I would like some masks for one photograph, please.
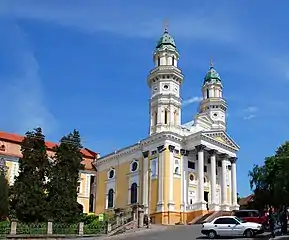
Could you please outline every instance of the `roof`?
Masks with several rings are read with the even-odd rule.
[[[254,199],[254,194],[252,194],[248,196],[240,199],[239,201],[239,205],[242,205],[240,206],[244,205],[248,205],[248,203],[253,201]]]
[[[163,47],[167,47],[172,50],[176,50],[176,45],[173,37],[169,34],[167,29],[166,28],[163,34],[160,38],[158,42],[157,43],[156,49],[159,50],[161,50]]]
[[[215,69],[212,65],[206,74],[204,80],[204,84],[208,82],[219,82],[220,84],[221,80],[219,73],[215,70]]]
[[[17,134],[4,132],[0,132],[0,140],[2,140],[18,144],[22,144],[21,143],[25,137]],[[82,153],[84,157],[88,158],[92,158],[93,159],[97,158],[98,154],[98,153],[95,152],[86,148],[82,148],[84,149],[81,149],[81,153]],[[47,148],[47,149],[52,151],[54,147],[60,145],[57,143],[55,143],[47,141],[46,140],[45,144]]]

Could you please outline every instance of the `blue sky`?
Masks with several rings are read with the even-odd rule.
[[[289,74],[288,15],[289,2],[280,0],[277,5],[269,1],[217,1],[179,1],[172,5],[165,1],[135,1],[131,0],[121,1],[65,1],[1,0],[0,5],[0,58],[1,110],[0,124],[1,130],[20,133],[37,126],[42,126],[48,140],[57,141],[62,136],[75,128],[80,130],[84,145],[103,154],[123,147],[146,137],[148,133],[148,104],[149,92],[146,82],[147,73],[153,68],[152,54],[158,39],[162,33],[164,19],[168,19],[170,32],[175,38],[180,54],[180,66],[186,76],[182,89],[182,97],[186,104],[183,109],[182,122],[191,121],[199,105],[195,100],[201,96],[201,87],[204,76],[209,67],[210,57],[214,59],[215,66],[223,79],[224,95],[229,104],[228,117],[228,132],[241,147],[238,160],[238,186],[241,196],[250,193],[247,174],[253,165],[262,163],[265,156],[273,154],[276,148],[288,138],[289,132],[288,124],[289,116],[288,99]]]

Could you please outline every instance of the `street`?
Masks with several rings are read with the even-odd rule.
[[[125,234],[112,237],[108,238],[110,239],[114,239],[139,240],[176,240],[174,239],[184,240],[191,239],[189,240],[198,239],[209,239],[205,236],[204,236],[200,233],[201,231],[201,226],[199,225],[190,225],[186,226],[170,226],[165,229],[156,230],[145,232],[147,231],[142,231],[134,233],[129,234]],[[270,239],[267,232],[267,234],[254,237],[256,238],[251,238],[251,240],[258,239]],[[231,238],[220,238],[223,239],[238,239],[240,240],[245,239],[250,240],[247,238],[239,238],[233,237]],[[289,237],[284,237],[279,236],[274,239],[289,239]]]

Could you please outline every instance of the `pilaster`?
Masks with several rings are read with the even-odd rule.
[[[173,211],[175,210],[174,193],[174,152],[175,146],[171,145],[168,146],[169,150],[169,165],[170,163],[169,172],[169,184],[170,186],[168,190],[169,190],[169,198],[168,207],[168,211]]]
[[[159,165],[158,170],[158,199],[157,208],[157,212],[164,212],[164,150],[165,152],[166,148],[164,148],[164,145],[160,145],[162,146],[157,147],[158,153],[158,161]]]
[[[148,190],[149,176],[149,160],[148,162],[149,151],[146,151],[142,153],[143,155],[143,200],[144,210],[147,215],[148,212]]]

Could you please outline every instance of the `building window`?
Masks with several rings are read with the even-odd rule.
[[[162,65],[160,63],[160,57],[158,57],[158,66]]]
[[[90,194],[89,203],[89,212],[94,212],[94,195],[92,194]]]
[[[154,125],[157,125],[157,110],[154,114]]]
[[[195,169],[195,162],[188,161],[188,168],[193,169]]]
[[[175,159],[174,164],[174,174],[180,174],[180,160],[179,159]]]
[[[80,193],[81,182],[78,182],[77,189],[77,193]]]
[[[175,66],[175,58],[176,57],[172,56],[172,66]]]
[[[137,161],[133,161],[131,165],[131,172],[135,172],[138,168],[138,162]]]
[[[154,159],[150,161],[150,164],[151,176],[154,177],[157,175],[157,161],[158,160]]]
[[[164,124],[167,124],[168,122],[168,111],[165,109],[164,115],[165,113],[164,120]]]
[[[198,154],[196,154],[196,160],[198,160]]]
[[[207,167],[208,166],[204,165],[204,172],[207,172]]]
[[[209,98],[209,89],[207,89],[206,92],[207,98]]]
[[[108,192],[108,204],[107,208],[113,208],[114,204],[114,193],[113,189],[110,189]]]
[[[111,179],[113,179],[115,176],[115,171],[116,170],[112,169],[110,170],[109,170],[108,174],[108,178]]]
[[[134,204],[138,202],[137,200],[138,196],[137,195],[137,184],[135,183],[134,182],[131,186],[131,190],[130,188],[131,194],[131,204]]]
[[[195,179],[193,174],[190,174],[189,178],[190,182],[193,182]]]

